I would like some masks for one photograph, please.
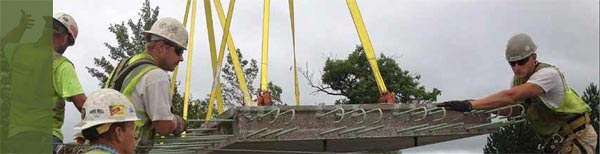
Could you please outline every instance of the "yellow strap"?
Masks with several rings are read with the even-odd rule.
[[[346,0],[348,7],[350,11],[357,31],[364,50],[366,54],[366,57],[372,69],[377,84],[379,89],[380,94],[387,93],[387,89],[380,73],[373,48],[369,37],[365,26],[359,10],[356,0]]]
[[[187,119],[188,112],[189,94],[190,82],[191,74],[192,60],[193,48],[195,25],[196,5],[196,0],[193,0],[192,5],[192,15],[191,19],[190,36],[188,51],[187,64],[186,73],[185,92],[184,96],[183,117],[185,119]]]
[[[204,3],[206,19],[208,34],[209,45],[211,56],[212,65],[213,71],[213,76],[217,76],[215,75],[222,70],[220,70],[220,65],[217,64],[216,52],[215,45],[214,32],[212,16],[212,12],[210,2],[210,0],[204,0]],[[222,113],[223,111],[223,103],[221,86],[222,85],[218,84],[216,85],[216,89],[217,105],[218,113]]]
[[[217,63],[218,69],[220,70],[222,62],[224,55],[226,42],[229,35],[229,29],[231,22],[234,6],[235,0],[231,0],[229,6],[228,10],[227,17],[220,47],[220,51],[219,56]],[[222,71],[217,71],[219,72],[215,74],[213,82],[212,91],[209,100],[209,109],[207,113],[205,118],[210,121],[211,117],[212,109],[212,105],[214,101],[215,96],[219,94],[216,88],[214,87],[219,87],[220,83],[219,78],[220,80],[220,72]],[[210,0],[205,0],[208,1]]]
[[[174,94],[174,90],[176,85],[176,79],[178,71],[178,66],[176,66],[173,72],[172,77],[170,89],[170,97],[172,98]],[[184,27],[187,27],[187,18],[188,18],[190,2],[192,0],[187,0],[186,7],[184,15],[183,23]],[[187,120],[187,117],[182,117],[186,120]]]
[[[299,106],[300,104],[300,98],[299,100],[300,93],[298,83],[297,60],[296,62],[296,52],[295,33],[295,28],[294,11],[293,0],[288,0],[289,4],[291,28],[292,33],[293,49],[294,67],[294,78],[295,92],[295,96],[296,106]]]
[[[267,91],[267,87],[268,81],[267,75],[268,53],[268,45],[269,25],[269,20],[270,0],[264,0],[263,24],[262,45],[262,49],[261,70],[261,87],[260,91]]]
[[[245,79],[238,55],[231,35],[229,35],[227,41],[227,43],[230,55],[232,59],[234,69],[243,95],[244,106],[253,106],[253,102],[251,100],[250,94]],[[222,7],[220,0],[214,0],[215,5],[217,12],[222,28],[225,28],[225,19]]]

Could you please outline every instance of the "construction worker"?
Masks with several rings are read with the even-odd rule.
[[[82,88],[75,72],[74,66],[67,58],[62,55],[68,47],[73,45],[78,35],[78,27],[73,17],[64,13],[56,13],[53,17],[53,63],[52,67],[53,79],[52,83],[53,89],[52,100],[54,104],[53,107],[53,142],[54,144],[53,149],[55,153],[57,149],[57,145],[61,144],[63,140],[63,136],[61,129],[64,119],[65,100],[68,100],[72,102],[79,111],[82,107],[87,98]]]
[[[84,137],[89,140],[91,146],[85,151],[85,154],[133,154],[134,152],[136,141],[135,126],[134,121],[139,120],[135,112],[133,105],[129,100],[129,99],[119,92],[113,89],[101,89],[91,93],[83,107],[83,120],[75,126],[75,130],[80,130]]]
[[[149,149],[144,147],[151,147],[155,132],[162,136],[167,136],[171,134],[181,134],[186,129],[186,123],[181,116],[175,115],[171,112],[170,81],[169,77],[166,71],[173,71],[179,62],[183,61],[182,54],[188,43],[188,33],[182,23],[175,19],[167,17],[159,19],[154,23],[149,31],[144,31],[147,42],[145,51],[128,59],[122,60],[112,72],[105,86],[120,91],[132,101],[139,117],[142,121],[136,122],[136,128],[138,136],[137,145],[136,153],[146,153]]]
[[[522,33],[512,36],[508,42],[506,50],[506,59],[511,67],[514,74],[511,88],[477,100],[453,101],[444,102],[437,105],[453,110],[464,112],[468,112],[475,109],[480,110],[487,110],[518,103],[521,103],[525,108],[526,117],[543,142],[539,149],[551,153],[594,153],[596,148],[597,138],[597,134],[591,124],[589,115],[591,110],[589,106],[567,85],[565,78],[557,67],[537,61],[537,56],[536,51],[537,47],[531,37]],[[504,113],[509,113],[506,109]]]

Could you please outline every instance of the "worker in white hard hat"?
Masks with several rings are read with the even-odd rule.
[[[537,46],[529,35],[521,33],[513,36],[509,39],[505,52],[507,61],[511,68],[514,74],[511,88],[477,100],[452,101],[444,102],[437,105],[449,109],[463,112],[467,112],[473,110],[488,110],[519,103],[525,107],[526,118],[532,126],[541,140],[540,150],[551,153],[595,153],[597,138],[597,134],[592,126],[590,122],[590,108],[567,84],[564,76],[557,67],[544,63],[538,61],[536,52]],[[506,114],[511,113],[507,111]]]
[[[87,98],[77,77],[73,63],[62,55],[68,47],[74,45],[76,39],[78,35],[78,27],[73,17],[64,13],[56,13],[53,17],[53,39],[52,44],[54,49],[53,54],[53,63],[52,68],[53,80],[52,84],[53,90],[52,96],[53,106],[53,141],[54,145],[53,149],[55,153],[57,145],[62,143],[63,139],[63,135],[61,130],[64,120],[65,100],[71,101],[78,110],[80,110]]]
[[[180,134],[185,130],[187,125],[185,120],[179,115],[175,115],[171,112],[170,81],[167,71],[172,71],[183,59],[182,55],[188,44],[188,33],[182,23],[173,18],[166,17],[158,20],[153,24],[150,30],[144,32],[147,41],[145,50],[139,54],[127,59],[121,61],[111,74],[105,85],[106,88],[113,88],[120,91],[132,101],[141,120],[135,124],[138,131],[138,147],[147,147],[152,145],[155,134],[156,133],[162,136],[167,136],[171,134]],[[138,148],[135,153],[146,153],[149,149]]]
[[[85,154],[133,154],[135,149],[136,139],[135,125],[134,122],[139,120],[135,112],[133,105],[128,98],[119,92],[113,89],[100,89],[90,94],[82,109],[83,113],[83,119],[75,127],[76,130],[80,130],[83,135],[89,142],[91,146],[85,151]]]

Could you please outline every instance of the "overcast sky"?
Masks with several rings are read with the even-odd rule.
[[[580,94],[590,82],[599,83],[599,0],[560,1],[556,0],[438,0],[434,1],[420,0],[359,0],[358,4],[376,53],[393,57],[403,69],[422,76],[421,83],[429,90],[436,87],[442,91],[439,101],[458,99],[479,98],[509,87],[512,73],[504,57],[505,44],[512,35],[523,32],[530,34],[538,46],[538,60],[558,66],[564,74],[569,85]],[[344,0],[296,0],[295,6],[297,57],[299,67],[314,72],[317,79],[327,57],[346,58],[360,42]],[[107,30],[109,25],[136,18],[143,1],[139,0],[120,1],[116,0],[90,1],[66,0],[54,0],[54,12],[67,12],[76,18],[80,33],[74,46],[67,49],[65,54],[75,65],[77,73],[86,93],[96,90],[98,81],[87,72],[85,66],[94,66],[92,58],[108,55],[108,50],[102,43],[116,44],[114,35]],[[271,4],[269,52],[269,80],[283,88],[282,99],[287,104],[294,105],[293,73],[290,69],[293,57],[288,5],[285,0],[273,0]],[[236,4],[231,27],[232,34],[236,47],[240,48],[245,58],[252,58],[260,61],[261,51],[263,1],[257,0],[239,0]],[[192,65],[192,76],[190,92],[194,98],[204,98],[209,92],[212,74],[203,3],[199,0],[197,6],[196,24]],[[408,149],[404,152],[429,152],[433,149],[458,152],[481,152],[486,137],[475,137],[452,143]],[[185,0],[155,0],[150,5],[160,7],[160,17],[174,17],[182,20],[185,9]],[[312,90],[304,78],[300,76],[301,105],[314,105],[322,102],[330,104],[338,98],[322,94],[311,95]],[[79,120],[71,104],[68,109],[64,126],[66,140],[70,141],[73,126]],[[220,25],[213,5],[214,24],[217,47],[221,37]],[[183,81],[188,58],[184,53],[185,61],[181,63],[178,80]],[[223,0],[223,6],[227,7],[228,1]]]

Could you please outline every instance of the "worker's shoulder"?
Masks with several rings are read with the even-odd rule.
[[[148,71],[148,72],[143,75],[143,78],[146,78],[146,80],[151,81],[164,80],[168,80],[169,78],[169,77],[166,71],[162,69],[158,68],[156,69],[152,69]]]
[[[534,73],[535,75],[544,76],[558,76],[560,75],[559,70],[555,67],[545,67],[547,68],[543,68],[539,70]]]

